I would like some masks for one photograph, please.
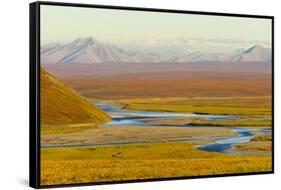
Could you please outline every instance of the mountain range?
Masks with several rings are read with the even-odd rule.
[[[78,38],[71,42],[66,44],[54,43],[41,46],[41,63],[46,64],[71,64],[75,63],[84,64],[118,62],[137,62],[148,63],[167,62],[171,63],[184,62],[193,62],[191,63],[200,62],[260,62],[271,63],[272,58],[272,53],[270,48],[266,48],[258,44],[247,48],[240,48],[232,51],[222,52],[207,52],[188,49],[183,49],[177,53],[174,51],[161,51],[161,49],[157,49],[157,51],[149,50],[150,51],[126,49],[114,45],[102,43],[90,37],[91,38]],[[173,50],[173,47],[169,48]]]

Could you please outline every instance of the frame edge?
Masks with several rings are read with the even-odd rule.
[[[29,62],[29,118],[29,186],[35,188],[40,188],[40,153],[38,147],[38,142],[39,133],[38,120],[38,110],[37,112],[38,106],[37,98],[38,86],[38,76],[37,72],[38,58],[37,54],[38,46],[38,38],[37,40],[39,24],[38,23],[38,12],[39,2],[34,2],[29,4]]]
[[[138,183],[162,181],[179,180],[198,179],[222,177],[235,177],[253,175],[275,174],[274,153],[274,113],[275,115],[274,106],[274,34],[274,16],[270,15],[258,15],[214,12],[181,10],[174,9],[165,9],[142,7],[133,7],[110,5],[95,4],[75,3],[54,2],[48,1],[39,1],[28,4],[30,5],[30,30],[29,34],[30,40],[30,130],[30,138],[29,136],[30,143],[30,152],[29,165],[30,167],[29,186],[37,189],[42,188],[55,188],[100,185],[120,184],[129,183]],[[259,19],[271,19],[272,23],[272,96],[272,134],[273,138],[272,145],[272,170],[265,172],[253,172],[245,173],[223,174],[216,175],[194,176],[175,177],[167,178],[161,178],[138,180],[129,180],[121,181],[101,182],[79,183],[72,184],[40,185],[40,113],[36,111],[40,108],[40,9],[40,5],[62,6],[71,7],[97,8],[106,9],[128,10],[137,11],[167,12],[174,13],[182,13],[187,14],[221,16],[254,18]]]

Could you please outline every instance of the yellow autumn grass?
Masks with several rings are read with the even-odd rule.
[[[76,91],[69,86],[60,81],[46,71],[41,67],[40,78],[41,76],[40,85],[40,91],[41,95],[40,100],[40,112],[42,128],[44,129],[45,127],[59,125],[85,124],[93,123],[97,124],[106,122],[111,120],[110,116],[99,109],[90,102],[90,101],[83,97]]]
[[[137,99],[126,99],[115,101],[117,103],[124,105],[128,109],[142,110],[149,111],[162,111],[182,113],[199,113],[204,114],[227,115],[237,115],[241,117],[241,119],[230,119],[217,121],[213,120],[212,121],[206,120],[195,120],[189,123],[193,125],[222,126],[265,126],[267,127],[272,125],[271,116],[272,115],[271,96],[256,96],[254,97],[211,97],[189,98],[159,98]]]
[[[187,98],[158,98],[136,99],[125,99],[116,101],[117,103],[126,105],[126,108],[132,109],[152,111],[159,111],[182,112],[194,113],[217,114],[244,115],[267,115],[271,114],[271,96],[258,96],[254,97],[223,97]]]
[[[272,135],[266,135],[262,136],[257,136],[251,139],[251,141],[272,141]]]
[[[203,126],[216,126],[229,127],[227,126],[234,127],[232,126],[239,127],[246,127],[250,126],[261,127],[270,126],[272,125],[272,121],[268,119],[247,120],[242,120],[236,119],[238,120],[222,120],[218,121],[200,120],[195,120],[191,122],[190,123],[190,124],[196,126],[194,125]]]
[[[41,185],[67,184],[78,183],[132,180],[173,177],[224,174],[255,172],[267,172],[272,170],[271,157],[263,156],[251,156],[231,155],[199,151],[194,148],[191,143],[154,143],[133,145],[129,145],[102,147],[61,148],[41,149]]]

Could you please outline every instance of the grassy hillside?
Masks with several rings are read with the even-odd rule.
[[[78,93],[70,87],[61,82],[41,68],[41,104],[41,123],[44,125],[54,125],[77,124],[84,124],[89,123],[96,124],[108,121],[110,120],[110,117],[105,113],[100,110],[90,103],[87,99],[83,97]]]

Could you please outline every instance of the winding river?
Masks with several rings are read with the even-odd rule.
[[[159,123],[155,124],[148,123],[142,120],[145,119],[159,119],[159,120],[168,118],[170,119],[182,117],[192,117],[203,118],[209,120],[221,120],[232,119],[238,116],[222,115],[212,115],[200,114],[184,113],[162,112],[141,111],[135,110],[125,109],[119,105],[115,105],[107,103],[98,103],[97,106],[101,109],[107,113],[112,117],[112,121],[111,121],[103,125],[108,126],[128,126],[132,127],[141,126],[164,126],[168,125],[164,123],[163,124]],[[252,128],[226,127],[234,130],[232,131],[237,135],[233,136],[218,137],[183,139],[172,139],[166,141],[175,142],[181,142],[199,140],[212,140],[212,142],[207,144],[197,146],[197,149],[206,151],[215,152],[227,153],[232,154],[243,154],[232,149],[235,145],[242,143],[250,141],[253,137],[257,136],[261,136],[271,134],[270,130],[266,128]],[[181,127],[197,127],[186,124],[177,124],[173,125],[169,124],[168,126]],[[122,144],[133,144],[136,142],[125,142]],[[213,128],[217,126],[204,126],[207,128]],[[141,141],[137,143],[142,143]]]

